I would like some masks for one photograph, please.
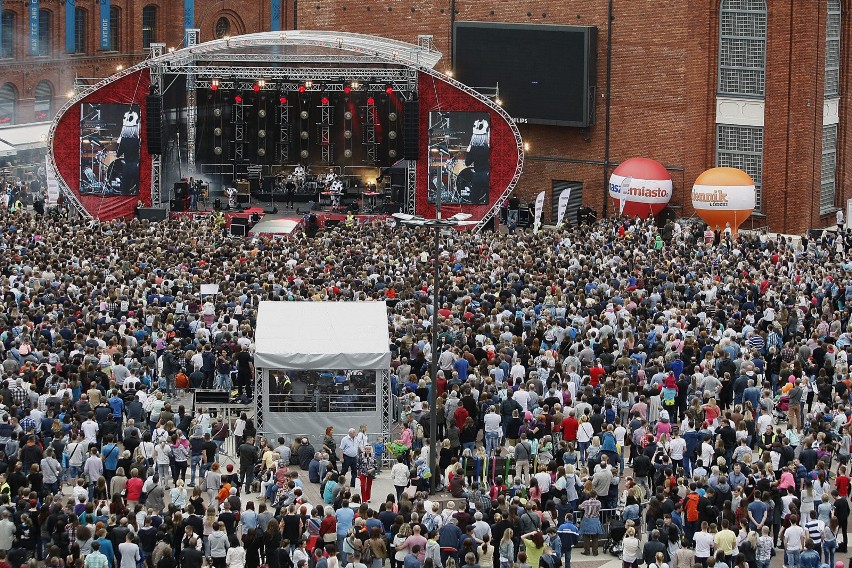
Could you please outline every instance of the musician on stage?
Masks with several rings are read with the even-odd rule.
[[[228,201],[228,205],[229,209],[237,209],[237,189],[234,187],[226,187],[225,191]]]
[[[294,206],[294,197],[296,188],[296,184],[293,175],[288,175],[284,185],[285,193],[285,198],[287,207],[292,209]]]

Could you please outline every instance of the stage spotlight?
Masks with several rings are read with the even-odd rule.
[[[300,112],[300,117],[303,121],[304,120],[308,119],[308,112],[303,110],[303,111]]]
[[[300,84],[298,87],[298,92],[301,93],[305,93],[306,91],[306,87],[304,84]]]
[[[241,104],[243,101],[243,97],[239,95],[236,95],[234,99],[237,104]]]
[[[498,98],[495,99],[495,103],[499,106],[502,106],[503,104],[503,103],[502,99],[498,97]]]
[[[389,149],[388,155],[390,158],[394,158],[398,155],[397,154],[396,150],[392,149],[390,151]]]
[[[307,88],[311,88],[313,86],[313,82],[311,81],[306,81],[305,83],[305,87]]]
[[[445,73],[448,77],[452,78],[454,76],[454,72],[450,69],[447,69]]]
[[[279,98],[279,103],[282,105],[286,105],[287,103],[287,98],[282,96],[282,97]]]
[[[215,108],[213,112],[215,117],[221,117],[222,113],[222,110],[219,108]]]
[[[252,88],[255,93],[259,92],[261,87],[260,86],[259,84],[254,84]]]
[[[213,132],[215,136],[221,136],[222,134],[222,130],[220,127],[216,127]]]
[[[329,101],[330,102],[328,97],[323,96],[321,99],[321,103],[324,107],[325,106],[329,105]]]
[[[391,140],[395,140],[397,136],[397,132],[392,130],[388,132],[388,138]]]
[[[524,151],[527,152],[530,150],[530,145],[528,142],[524,142],[523,147]]]
[[[218,146],[214,148],[214,154],[217,155],[221,155],[223,150],[221,149],[223,148]]]
[[[345,121],[346,120],[351,120],[353,116],[351,112],[350,111],[346,111],[344,114]]]
[[[310,134],[306,131],[301,131],[300,135],[301,139],[306,140],[308,139],[309,135]]]
[[[258,112],[258,117],[261,118],[265,118],[267,114],[266,111],[267,110],[261,109]]]
[[[265,130],[262,129],[258,131],[258,137],[261,138],[261,139],[266,137],[266,133]]]
[[[385,85],[385,92],[389,95],[393,93],[394,89],[393,85],[389,83]]]
[[[352,131],[350,130],[345,130],[344,132],[344,136],[346,139],[350,139],[352,136]]]
[[[258,82],[258,84],[260,88],[264,88],[266,85],[266,81],[262,79],[261,78]]]
[[[373,106],[375,103],[375,99],[372,97],[368,97],[366,102],[368,106]]]
[[[258,155],[262,157],[263,156],[265,156],[265,149],[261,148],[259,149],[258,150]]]
[[[354,90],[356,90],[360,88],[360,83],[356,81],[352,81],[354,82],[351,82],[351,88]]]
[[[397,113],[393,112],[391,112],[390,114],[389,112],[388,119],[391,121],[396,121],[398,117]]]
[[[350,149],[346,149],[344,152],[344,156],[347,158],[351,158],[352,156],[352,150]]]
[[[309,154],[310,153],[306,150],[302,150],[300,153],[301,158],[305,159],[308,158]]]
[[[211,87],[210,87],[212,91],[216,91],[218,90],[220,85],[220,81],[217,79],[213,79],[211,82]]]

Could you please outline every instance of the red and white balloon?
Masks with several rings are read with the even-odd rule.
[[[671,177],[663,165],[655,160],[647,158],[631,158],[620,164],[613,172],[610,178],[609,193],[619,214],[633,217],[638,216],[643,218],[660,213],[666,206],[671,198],[673,190]]]

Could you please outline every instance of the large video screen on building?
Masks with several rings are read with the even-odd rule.
[[[430,167],[428,201],[433,204],[440,188],[442,203],[483,205],[487,203],[490,186],[490,115],[485,112],[450,112],[431,111],[429,117],[429,161]]]
[[[589,26],[570,26],[473,22],[456,22],[454,29],[453,54],[453,67],[457,80],[476,89],[499,89],[499,97],[508,113],[519,122],[587,127],[593,123],[594,103],[593,90],[596,84],[596,28]]]
[[[80,193],[86,195],[119,196],[138,195],[141,142],[141,127],[140,108],[137,104],[83,103],[81,107],[80,138]]]

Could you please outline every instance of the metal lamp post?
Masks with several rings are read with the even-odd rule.
[[[452,228],[476,224],[476,221],[469,221],[471,214],[459,213],[447,219],[441,219],[441,193],[439,189],[436,193],[436,219],[430,219],[403,213],[394,213],[394,217],[404,224],[413,226],[434,228],[434,236],[433,307],[431,327],[432,356],[431,371],[431,379],[432,383],[429,396],[430,426],[429,436],[430,440],[429,467],[432,476],[430,480],[430,493],[435,494],[438,476],[436,471],[437,465],[437,414],[436,407],[438,362],[439,358],[438,345],[439,338],[438,321],[440,282],[439,266],[440,248],[440,233],[443,228]]]

